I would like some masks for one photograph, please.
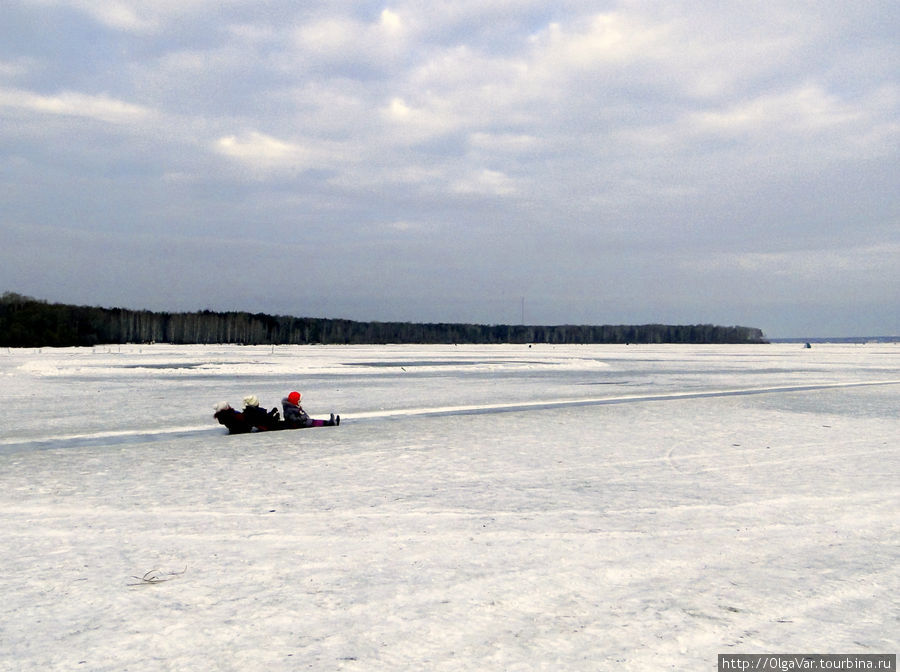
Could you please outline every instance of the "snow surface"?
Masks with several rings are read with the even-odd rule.
[[[718,652],[895,653],[900,631],[900,345],[762,346],[484,346],[274,347],[134,346],[0,351],[0,670],[714,670]],[[253,393],[271,407],[296,388],[313,418],[341,413],[341,427],[229,436],[212,418],[213,404]]]

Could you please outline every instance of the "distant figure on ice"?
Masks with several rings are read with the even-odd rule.
[[[250,425],[260,431],[267,431],[279,428],[279,413],[277,409],[273,409],[268,411],[263,407],[259,407],[259,401],[257,395],[249,395],[243,399],[244,407],[242,413],[245,421]]]
[[[310,418],[300,405],[302,394],[296,391],[291,391],[288,396],[282,399],[283,415],[286,425],[291,428],[304,427],[315,427],[340,425],[340,416],[336,416],[332,413],[329,420],[319,420]]]
[[[230,434],[246,433],[250,432],[252,428],[251,424],[247,422],[243,414],[233,409],[227,401],[216,403],[214,416],[218,422],[226,427]]]

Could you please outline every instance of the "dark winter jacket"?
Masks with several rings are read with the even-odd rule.
[[[261,431],[265,431],[276,428],[278,420],[278,413],[276,409],[269,411],[262,407],[256,406],[248,406],[243,409],[243,415],[247,423],[255,427]]]
[[[282,399],[283,415],[284,420],[288,425],[297,427],[302,426],[310,426],[312,422],[307,413],[298,405],[291,403],[286,396]]]
[[[225,425],[230,434],[246,433],[251,431],[252,427],[246,420],[243,414],[231,408],[226,408],[215,413],[214,416],[220,424]]]

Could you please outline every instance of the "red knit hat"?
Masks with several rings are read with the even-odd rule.
[[[296,391],[292,391],[288,396],[288,401],[295,405],[299,405],[301,398],[302,394]]]

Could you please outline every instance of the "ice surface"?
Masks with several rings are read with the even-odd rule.
[[[713,670],[718,652],[897,652],[900,584],[900,347],[890,344],[785,346],[551,346],[209,347],[168,345],[0,351],[0,556],[0,670]],[[343,415],[341,427],[230,436],[212,419],[213,404],[254,393],[268,407],[296,388],[312,416]],[[170,580],[141,583],[146,573]]]

